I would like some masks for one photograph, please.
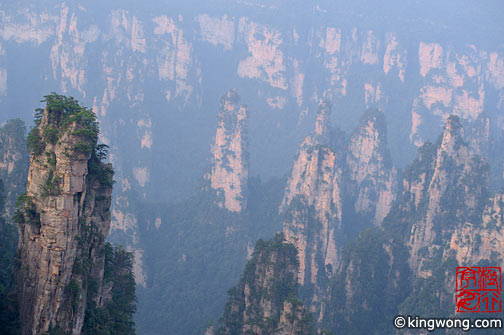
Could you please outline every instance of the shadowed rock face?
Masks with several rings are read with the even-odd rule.
[[[112,189],[112,169],[97,158],[95,149],[98,129],[95,122],[77,117],[73,118],[63,110],[49,108],[49,103],[41,116],[40,124],[32,131],[32,135],[38,138],[38,147],[32,146],[27,191],[18,209],[17,218],[19,225],[19,242],[18,249],[21,265],[16,275],[22,330],[22,334],[41,334],[52,328],[59,328],[72,334],[80,334],[84,321],[90,281],[94,281],[96,294],[91,296],[100,307],[110,299],[103,284],[105,241],[110,225],[110,209]]]
[[[14,211],[15,203],[17,195],[25,191],[26,187],[26,178],[28,170],[28,159],[29,155],[26,146],[25,134],[26,130],[24,122],[19,119],[8,120],[0,129],[0,179],[4,181],[6,200],[4,217],[9,221],[12,216]]]
[[[211,185],[212,189],[216,190],[217,194],[220,199],[217,205],[233,212],[241,212],[246,208],[247,202],[246,198],[248,174],[248,155],[247,148],[248,146],[247,135],[248,114],[246,105],[239,105],[241,99],[234,90],[230,90],[222,97],[218,117],[218,124],[215,139],[215,144],[212,151],[212,160],[213,164],[210,176]]]
[[[310,335],[312,327],[311,320],[308,312],[304,308],[301,302],[297,300],[297,283],[298,265],[295,248],[284,240],[283,236],[279,234],[268,242],[258,241],[252,258],[248,263],[239,284],[229,291],[230,295],[219,329],[208,330],[207,334],[223,335],[228,334],[251,334],[260,335],[275,334],[279,335],[296,334]]]

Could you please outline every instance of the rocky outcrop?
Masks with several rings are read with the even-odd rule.
[[[342,233],[343,191],[342,179],[343,173],[343,155],[329,146],[329,119],[331,108],[329,104],[325,102],[321,104],[317,117],[315,133],[305,138],[301,144],[289,178],[280,210],[284,215],[284,233],[287,240],[295,246],[298,251],[300,264],[299,281],[301,285],[309,284],[313,285],[317,284],[319,275],[324,276],[338,265],[339,249],[336,245],[336,241]]]
[[[358,238],[344,248],[341,266],[332,279],[328,292],[327,307],[321,323],[333,332],[382,334],[393,332],[392,326],[381,321],[386,314],[391,320],[394,315],[424,315],[433,314],[446,317],[455,315],[454,296],[454,273],[457,266],[503,265],[504,236],[502,229],[504,204],[502,194],[498,193],[489,198],[489,166],[464,139],[462,126],[457,116],[449,116],[443,133],[435,144],[427,143],[420,148],[417,159],[405,170],[402,182],[402,189],[381,227],[361,233]],[[364,316],[368,320],[374,320],[372,329],[357,321]]]
[[[422,261],[424,252],[420,252],[421,249],[430,253],[437,249],[436,245],[440,245],[446,238],[451,233],[466,222],[476,223],[481,221],[481,211],[487,200],[488,166],[482,158],[472,153],[469,147],[462,139],[462,129],[458,117],[452,115],[448,120],[443,134],[438,141],[436,148],[432,148],[428,171],[415,175],[410,171],[411,179],[406,178],[403,182],[403,198],[412,202],[404,207],[415,209],[421,213],[420,219],[412,224],[408,245],[411,249],[411,265],[417,275],[429,275],[422,270]],[[416,196],[408,198],[407,193]]]
[[[504,266],[504,235],[503,231],[504,217],[504,194],[496,194],[487,203],[483,211],[481,219],[481,224],[472,222],[466,222],[454,231],[449,242],[449,248],[455,252],[455,257],[459,264],[469,265],[478,263],[483,260],[490,260],[494,266]]]
[[[80,334],[83,326],[86,306],[92,302],[101,307],[112,298],[104,293],[108,290],[104,285],[105,241],[110,225],[110,210],[113,172],[111,166],[100,161],[105,157],[103,147],[97,146],[98,128],[94,115],[91,111],[79,106],[75,100],[54,94],[46,97],[47,107],[39,111],[35,126],[28,138],[31,153],[27,192],[19,198],[16,219],[19,224],[19,242],[18,249],[20,264],[16,277],[22,334],[42,334],[52,329],[60,329],[66,333]]]
[[[247,134],[248,114],[246,105],[239,105],[240,99],[235,90],[230,90],[222,97],[218,117],[218,124],[215,139],[215,144],[212,150],[212,170],[209,177],[211,184],[211,188],[215,190],[219,198],[218,205],[232,212],[241,212],[246,208],[247,202],[246,195],[247,191],[248,171],[248,149]]]
[[[6,189],[5,210],[4,217],[9,221],[13,214],[17,196],[25,191],[26,187],[26,178],[28,170],[28,164],[29,154],[26,147],[26,141],[25,136],[26,128],[23,121],[19,119],[14,119],[6,122],[0,129],[0,179],[4,181],[5,191]]]
[[[387,139],[387,132],[384,114],[376,110],[368,110],[362,118],[357,129],[350,138],[348,146],[348,152],[346,161],[349,174],[349,178],[352,182],[350,193],[352,194],[355,212],[376,224],[380,225],[385,217],[389,212],[396,195],[397,189],[397,171],[392,162],[388,148]]]
[[[437,315],[451,316],[455,315],[454,294],[454,269],[458,266],[479,266],[486,263],[492,266],[502,266],[504,261],[503,245],[504,237],[501,227],[502,219],[502,194],[489,195],[489,167],[485,160],[478,154],[478,150],[462,139],[463,131],[459,118],[453,115],[448,118],[443,134],[435,144],[427,144],[420,148],[418,159],[406,170],[403,182],[403,191],[397,204],[385,221],[388,230],[399,232],[409,250],[409,264],[412,271],[413,288],[402,304],[399,313],[420,315],[427,313],[424,303],[431,300],[432,304],[428,311]]]
[[[408,249],[400,242],[376,227],[365,231],[347,245],[343,251],[342,264],[339,270],[332,279],[327,295],[327,306],[322,315],[321,326],[336,334],[387,334],[392,332],[390,321],[397,313],[397,307],[407,296],[411,278],[408,263]],[[364,323],[360,321],[363,316],[368,322]]]
[[[347,141],[345,133],[330,126],[330,105],[322,101],[316,120],[315,132],[303,140],[294,163],[280,210],[284,215],[284,233],[288,241],[297,247],[299,254],[300,265],[299,284],[315,289],[309,293],[314,306],[321,305],[320,300],[328,279],[339,269],[341,258],[341,250],[350,236],[367,226],[380,224],[389,211],[397,191],[397,173],[391,162],[386,140],[386,128],[383,114],[378,111],[369,110],[363,116],[359,126]],[[344,226],[344,216],[347,220],[348,226]]]
[[[233,334],[276,335],[299,334],[307,335],[312,334],[311,316],[304,308],[301,302],[297,300],[297,276],[298,272],[297,251],[292,245],[287,243],[281,233],[274,238],[266,242],[259,240],[256,245],[252,258],[248,263],[239,284],[229,291],[230,296],[220,325],[215,332],[216,335]]]

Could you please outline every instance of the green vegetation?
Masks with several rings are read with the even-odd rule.
[[[421,201],[415,209],[410,208],[409,204],[413,199],[413,194],[406,192],[403,196],[398,198],[394,203],[389,213],[383,222],[383,226],[386,231],[398,233],[403,239],[408,239],[413,223],[423,218],[427,210],[428,200],[428,188],[426,184],[422,191],[421,197]],[[435,166],[434,166],[438,148],[440,141],[436,145],[428,142],[419,148],[417,157],[414,162],[407,167],[402,178],[411,183],[421,183],[426,180],[431,180]]]
[[[126,251],[121,247],[114,247],[109,243],[105,243],[99,229],[93,220],[86,220],[84,215],[78,219],[81,233],[78,239],[78,245],[79,254],[75,260],[72,272],[74,278],[78,278],[81,282],[80,286],[86,294],[86,311],[82,334],[91,335],[103,335],[116,334],[135,335],[135,326],[133,320],[133,315],[135,311],[135,283],[133,275],[133,254]],[[84,201],[84,213],[89,209],[88,204],[93,201],[95,208],[99,207],[108,202],[106,196],[101,198],[89,192]],[[98,279],[96,270],[102,261],[104,265],[103,289],[99,291]],[[72,303],[78,302],[77,295],[70,295]],[[70,292],[76,292],[75,286],[70,282]],[[91,259],[90,255],[92,249],[99,250]],[[92,175],[87,178],[99,177]],[[89,180],[90,184],[95,181]]]
[[[5,193],[3,181],[0,178],[0,326],[0,335],[15,335],[19,334],[19,323],[17,307],[17,301],[15,291],[13,285],[13,278],[15,263],[15,259],[17,243],[17,230],[15,225],[7,224],[3,215],[5,207]]]
[[[54,145],[58,140],[58,130],[48,126],[48,128],[44,129],[43,134],[43,139],[47,142]]]
[[[29,196],[25,193],[21,193],[18,197],[15,208],[14,221],[19,224],[24,224],[28,223],[40,229],[40,215],[37,211],[35,205],[33,201],[33,197]]]
[[[114,247],[109,243],[104,243],[96,224],[91,220],[86,220],[84,216],[80,216],[79,223],[81,233],[78,239],[78,247],[79,253],[74,263],[72,271],[73,278],[68,287],[68,292],[74,311],[80,302],[80,295],[81,289],[86,295],[86,307],[85,318],[82,333],[88,335],[101,335],[116,334],[135,335],[133,316],[135,309],[135,283],[133,275],[133,255],[120,247]],[[110,288],[99,291],[98,283],[99,279],[96,275],[96,267],[100,265],[103,260],[104,268],[103,287]],[[89,201],[95,201],[95,206],[100,206],[98,197],[88,194],[83,204],[86,211]],[[92,249],[99,248],[103,242],[103,248],[91,258],[90,253]]]
[[[132,255],[120,248],[113,249],[109,244],[105,245],[104,237],[93,220],[85,220],[91,213],[109,204],[110,198],[96,195],[112,186],[114,172],[111,165],[103,162],[107,157],[107,145],[97,145],[98,133],[98,124],[94,115],[89,109],[80,106],[77,100],[53,93],[45,97],[46,107],[35,111],[35,127],[31,130],[27,140],[28,147],[35,162],[43,166],[45,174],[40,196],[43,197],[59,195],[61,191],[61,176],[57,171],[59,156],[62,152],[65,158],[84,160],[83,155],[87,156],[88,168],[87,182],[89,186],[79,220],[78,252],[72,271],[72,277],[66,288],[69,306],[73,313],[77,312],[83,301],[83,294],[87,294],[85,333],[102,335],[111,334],[134,334],[133,314],[135,310],[135,285],[132,272]],[[33,197],[23,193],[17,199],[13,218],[15,222],[21,225],[28,225],[41,229],[40,214]],[[105,283],[112,289],[98,292],[99,268],[101,264],[105,264]],[[64,330],[55,323],[49,331],[49,335],[65,334]],[[10,303],[10,308],[16,310],[15,304]],[[6,265],[5,269],[12,275],[12,271]],[[3,204],[3,197],[0,197],[0,203]],[[16,300],[14,292],[11,299]],[[95,206],[89,206],[92,200]]]
[[[27,139],[27,145],[32,155],[37,156],[39,156],[43,151],[45,147],[43,143],[39,133],[38,128],[33,128],[29,133]]]
[[[27,149],[25,136],[26,128],[23,121],[19,119],[7,120],[3,127],[0,127],[0,156],[7,160],[3,162],[9,164],[10,168],[0,168],[0,179],[3,180],[5,188],[5,211],[4,216],[9,223],[13,214],[16,200],[19,194],[26,191],[26,184],[27,178],[29,153]]]
[[[11,168],[0,169],[0,335],[18,335],[20,331],[17,298],[14,283],[14,270],[18,263],[16,257],[16,252],[18,240],[17,228],[15,224],[10,224],[11,216],[14,211],[17,196],[25,189],[28,163],[28,154],[26,146],[25,135],[26,129],[24,123],[19,119],[9,120],[0,129],[0,156],[7,159],[6,163],[13,164]]]
[[[142,203],[142,199],[130,193],[130,203],[139,207],[129,208],[138,214],[138,222],[146,222],[150,224],[140,226],[140,247],[145,251],[142,258],[144,267],[148,274],[146,283],[149,288],[138,287],[139,305],[136,317],[138,332],[147,335],[156,335],[162,333],[195,335],[204,333],[206,325],[217,320],[222,314],[226,301],[226,292],[238,282],[247,260],[248,249],[260,238],[269,238],[281,229],[281,221],[278,214],[278,210],[284,189],[284,181],[276,179],[264,183],[258,178],[251,178],[248,185],[247,208],[245,212],[239,214],[230,212],[216,205],[218,199],[215,193],[208,189],[207,181],[201,185],[201,190],[190,198],[174,205]],[[127,237],[116,235],[114,242],[123,244]],[[158,229],[154,224],[159,217],[162,222]]]
[[[452,230],[468,221],[475,226],[480,225],[483,209],[488,200],[488,165],[478,155],[472,155],[466,162],[463,154],[440,151],[442,135],[435,144],[427,143],[420,148],[416,159],[405,171],[403,177],[405,185],[416,185],[415,195],[406,188],[395,202],[383,225],[383,229],[375,228],[360,233],[358,238],[344,248],[342,271],[333,278],[331,289],[331,299],[323,326],[338,334],[385,334],[394,332],[391,321],[395,315],[418,315],[424,317],[448,317],[454,314],[454,298],[452,288],[454,284],[453,274],[458,263],[452,254],[447,250]],[[428,210],[432,210],[434,224],[432,233],[436,237],[431,245],[421,248],[415,256],[419,257],[418,263],[422,268],[413,270],[431,274],[426,276],[416,275],[410,271],[408,245],[410,241],[413,224],[425,225]],[[459,150],[465,144],[460,136],[456,134],[461,126],[457,117],[449,117],[455,142],[454,150]],[[442,195],[438,200],[439,210],[428,207],[431,196]],[[481,244],[481,237],[476,235],[474,248],[478,249]],[[436,168],[441,177],[432,182]],[[494,264],[499,264],[498,260],[490,261]],[[359,320],[366,320],[365,324]]]
[[[424,264],[424,269],[432,271],[432,276],[425,278],[418,278],[414,279],[413,287],[406,299],[399,305],[400,314],[409,315],[421,315],[427,317],[449,317],[453,312],[454,308],[454,297],[452,292],[447,290],[446,286],[447,280],[454,277],[449,277],[455,270],[459,263],[453,258],[449,258],[443,261],[442,249],[438,249],[432,257]],[[455,284],[454,280],[451,284]]]
[[[126,251],[120,247],[114,247],[110,244],[106,242],[105,249],[105,262],[104,285],[112,285],[110,296],[106,298],[107,302],[102,306],[98,306],[95,297],[98,289],[96,281],[88,280],[88,301],[82,335],[108,335],[114,334],[135,335],[135,328],[133,320],[133,314],[135,311],[135,283],[132,270],[133,262],[133,254]]]
[[[268,241],[258,240],[252,258],[247,264],[238,285],[228,291],[229,297],[223,316],[220,321],[220,325],[216,333],[217,335],[234,334],[241,334],[244,328],[259,329],[262,334],[272,334],[277,331],[285,302],[292,303],[292,312],[286,315],[289,320],[296,325],[296,331],[301,334],[308,335],[312,333],[312,315],[306,311],[297,297],[297,273],[298,269],[297,250],[292,244],[286,243],[284,235],[280,233]],[[267,308],[272,314],[269,318],[264,318],[264,313]],[[258,333],[254,330],[253,334]]]
[[[47,162],[48,163],[50,167],[55,168],[57,163],[56,156],[54,152],[46,152]]]
[[[342,271],[332,279],[330,301],[327,307],[327,314],[323,323],[324,328],[330,329],[336,334],[390,334],[395,332],[391,321],[398,312],[398,306],[405,298],[409,291],[410,270],[408,264],[408,251],[400,239],[395,238],[377,228],[370,228],[363,232],[343,250]]]
[[[48,173],[46,181],[43,186],[42,191],[42,197],[59,195],[61,191],[60,186],[60,178],[56,176],[54,176],[54,169],[50,169]]]
[[[108,155],[108,146],[104,144],[100,144],[95,146],[94,147],[91,156],[90,160],[88,162],[88,174],[97,178],[101,185],[112,187],[113,183],[114,170],[112,168],[110,164],[104,164],[103,161],[107,159]]]
[[[46,105],[44,109],[38,108],[35,112],[35,125],[28,135],[27,144],[31,154],[35,157],[39,156],[45,151],[49,169],[46,181],[42,188],[42,197],[60,195],[60,178],[55,175],[56,161],[57,157],[54,148],[46,150],[49,145],[61,144],[63,140],[67,142],[71,149],[65,148],[63,154],[69,157],[82,155],[90,157],[88,162],[89,174],[98,177],[101,183],[110,187],[113,183],[113,169],[102,162],[107,158],[108,148],[105,144],[97,144],[99,130],[98,123],[94,114],[90,109],[79,105],[79,101],[71,97],[66,97],[53,92],[42,100]]]
[[[72,150],[74,155],[90,155],[97,144],[99,130],[95,115],[90,109],[79,105],[79,101],[71,97],[67,97],[54,92],[46,96],[40,101],[46,103],[45,109],[38,108],[35,112],[35,126],[30,132],[27,139],[27,143],[31,153],[34,156],[39,156],[45,149],[48,144],[55,145],[62,139],[63,135],[71,129],[72,131],[71,135],[77,137],[77,142],[73,143]]]
[[[73,313],[76,313],[78,308],[79,300],[80,288],[78,282],[74,279],[72,279],[69,284],[68,287],[68,291],[67,293],[72,303],[72,307]]]

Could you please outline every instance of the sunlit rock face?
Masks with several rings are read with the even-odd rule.
[[[409,253],[408,263],[414,278],[428,279],[434,276],[439,280],[439,267],[457,264],[461,266],[475,266],[483,261],[490,262],[495,266],[502,265],[504,258],[502,250],[503,234],[500,228],[502,221],[502,193],[490,194],[489,167],[486,161],[463,137],[464,130],[459,117],[452,115],[448,119],[443,132],[435,144],[428,143],[421,147],[417,158],[405,172],[402,182],[402,191],[389,215],[385,220],[386,229],[392,229],[402,236]],[[448,294],[453,291],[451,286],[440,286],[438,294],[441,301],[448,298]],[[446,284],[451,277],[447,275]]]
[[[356,212],[365,217],[371,217],[372,222],[379,226],[387,215],[396,196],[397,188],[397,171],[392,163],[388,147],[386,125],[383,113],[375,110],[369,110],[361,120],[358,130],[351,136],[348,148],[347,163],[349,173],[349,177],[354,183],[352,191],[355,203],[354,207]]]
[[[389,211],[397,192],[397,172],[391,161],[387,145],[384,114],[375,110],[369,110],[363,116],[357,128],[350,136],[330,126],[331,105],[321,101],[315,124],[315,132],[302,141],[288,180],[280,211],[284,216],[284,233],[287,240],[297,248],[299,255],[299,283],[305,288],[310,288],[309,299],[312,312],[320,313],[319,318],[323,317],[325,300],[324,296],[328,281],[339,269],[341,265],[342,250],[348,241],[350,236],[367,227],[375,225],[379,226]]]
[[[482,203],[486,202],[488,179],[488,164],[472,151],[462,138],[462,127],[458,117],[451,116],[448,120],[444,131],[435,148],[430,149],[430,156],[425,164],[428,168],[424,171],[405,178],[403,182],[403,193],[408,192],[412,195],[406,207],[422,213],[421,218],[412,225],[409,242],[411,253],[410,263],[413,270],[420,275],[429,276],[421,269],[425,253],[420,250],[429,250],[433,253],[437,245],[441,245],[444,238],[466,222],[471,222],[475,225],[481,218]]]
[[[213,164],[210,176],[211,188],[215,190],[220,199],[217,205],[233,212],[240,212],[244,210],[247,204],[246,197],[248,177],[248,155],[247,128],[248,118],[247,107],[239,104],[241,100],[235,90],[230,90],[222,97],[218,117],[218,124],[215,139],[215,144],[212,150],[212,158]]]
[[[402,187],[381,227],[365,231],[347,245],[339,267],[329,288],[326,292],[331,308],[322,309],[320,314],[323,324],[333,331],[349,331],[362,328],[358,321],[363,312],[382,316],[385,311],[391,315],[419,313],[426,310],[419,303],[428,300],[434,303],[426,309],[449,316],[457,315],[454,301],[455,291],[454,286],[456,266],[502,266],[504,262],[502,222],[504,205],[502,192],[491,193],[490,189],[488,164],[470,144],[464,140],[464,129],[459,117],[450,115],[443,131],[434,144],[429,142],[420,147],[416,158],[404,172],[402,180]],[[377,282],[383,290],[375,295],[376,291],[368,286],[370,282]],[[378,305],[371,302],[375,298],[381,301]]]
[[[482,260],[493,260],[497,262],[496,266],[504,266],[504,235],[502,230],[504,207],[503,194],[497,194],[491,198],[485,207],[481,218],[482,224],[480,225],[467,222],[456,230],[452,236],[450,242],[450,249],[454,250],[456,254],[456,258],[459,264],[477,264]]]
[[[491,139],[491,127],[493,132],[502,130],[501,118],[496,114],[490,117],[485,111],[490,110],[498,111],[502,109],[503,86],[502,81],[504,59],[502,54],[482,50],[474,45],[469,45],[464,48],[455,50],[450,46],[445,46],[438,43],[427,43],[420,41],[418,49],[418,53],[420,69],[419,73],[423,84],[414,100],[412,108],[412,126],[410,138],[416,146],[420,146],[423,141],[420,129],[429,127],[423,123],[434,116],[445,122],[450,114],[456,114],[466,123],[478,129],[478,133],[468,132],[467,140],[483,155],[489,155],[487,145]]]
[[[284,233],[288,241],[296,246],[299,254],[300,265],[299,281],[301,285],[308,284],[317,284],[317,280],[319,271],[325,275],[327,266],[336,267],[339,256],[339,252],[336,246],[336,235],[341,235],[342,205],[342,176],[343,170],[341,153],[335,153],[328,145],[330,105],[325,102],[321,104],[317,117],[315,133],[305,138],[301,144],[290,175],[280,210],[285,214]],[[320,228],[313,230],[311,226],[316,224],[314,220],[321,224]],[[322,265],[317,261],[323,259]]]
[[[88,280],[96,280],[96,292],[90,295],[100,307],[110,300],[103,282],[105,255],[105,240],[110,227],[110,209],[112,194],[112,173],[111,166],[95,160],[91,164],[92,152],[75,150],[81,146],[94,145],[93,140],[77,134],[83,127],[75,121],[66,126],[61,125],[54,113],[46,109],[43,114],[40,124],[34,131],[43,139],[54,129],[58,129],[59,133],[56,141],[44,141],[40,152],[32,152],[28,177],[28,185],[19,218],[19,240],[18,251],[21,264],[16,276],[22,334],[41,334],[57,326],[64,331],[73,334],[80,334],[84,322],[88,285]],[[101,171],[101,175],[89,171],[90,164]]]

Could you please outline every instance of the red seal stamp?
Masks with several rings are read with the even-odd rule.
[[[457,312],[464,313],[496,313],[501,312],[501,267],[456,267],[456,287],[455,296]]]

